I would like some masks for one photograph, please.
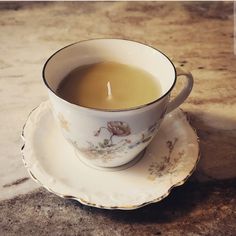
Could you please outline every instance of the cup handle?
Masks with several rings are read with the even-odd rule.
[[[180,68],[176,68],[177,74],[177,79],[179,75],[180,76],[185,76],[186,82],[186,84],[182,90],[175,98],[170,101],[167,107],[167,109],[166,113],[168,113],[170,112],[182,104],[184,101],[189,95],[192,89],[193,85],[193,77],[191,73],[190,72],[186,72]]]

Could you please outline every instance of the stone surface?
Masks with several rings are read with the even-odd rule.
[[[224,182],[197,184],[187,184],[174,190],[169,197],[157,204],[153,204],[143,208],[131,211],[112,210],[112,211],[93,208],[82,205],[74,201],[64,200],[42,189],[27,195],[17,197],[13,199],[0,202],[0,235],[92,235],[96,236],[99,235],[136,235],[140,236],[159,235],[169,235],[173,236],[190,235],[235,235],[236,229],[236,198],[235,200],[236,188],[232,186],[236,181],[226,181]]]
[[[235,202],[235,181],[226,179],[236,178],[236,147],[234,141],[236,137],[236,111],[235,106],[236,74],[233,31],[233,2],[99,2],[11,2],[0,2],[0,9],[0,120],[1,129],[0,189],[0,235],[28,235],[32,234],[81,235],[230,235],[236,235]],[[181,107],[188,112],[192,124],[200,138],[201,160],[191,182],[175,191],[162,202],[133,212],[107,211],[92,209],[70,201],[62,200],[42,189],[30,179],[21,161],[20,148],[21,144],[20,133],[29,112],[41,102],[48,98],[41,77],[42,65],[53,52],[66,45],[79,40],[99,37],[111,37],[132,39],[149,44],[161,50],[172,58],[174,64],[192,72],[196,83],[191,95]],[[173,96],[181,85],[180,80]],[[23,197],[18,195],[24,193],[29,193]]]

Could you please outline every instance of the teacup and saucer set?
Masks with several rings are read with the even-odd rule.
[[[173,187],[182,185],[194,171],[199,158],[199,147],[198,138],[194,130],[190,125],[185,113],[177,107],[190,95],[193,84],[192,74],[176,70],[172,62],[161,52],[149,46],[133,41],[118,39],[93,39],[72,44],[58,51],[49,58],[43,69],[43,78],[49,94],[49,101],[44,102],[31,112],[23,128],[22,137],[24,141],[22,151],[24,163],[31,177],[38,183],[51,192],[63,198],[76,200],[83,204],[99,208],[129,210],[139,208],[148,204],[158,202],[167,196]],[[71,71],[79,65],[98,62],[104,60],[111,60],[138,67],[151,73],[154,77],[161,78],[160,82],[163,95],[154,101],[147,104],[125,109],[115,110],[104,110],[76,105],[65,100],[56,94],[56,89],[63,78]],[[182,90],[173,100],[169,101],[170,94],[179,75],[183,75],[186,80],[186,85]]]

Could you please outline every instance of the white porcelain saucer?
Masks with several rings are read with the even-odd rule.
[[[64,139],[53,118],[49,102],[43,102],[38,108],[32,111],[24,127],[22,135],[24,142],[22,149],[24,163],[32,178],[48,190],[63,198],[74,199],[86,205],[102,208],[111,209],[122,209],[126,210],[135,209],[151,203],[158,202],[169,194],[172,188],[176,186],[182,185],[193,172],[199,159],[199,149],[198,138],[195,132],[188,122],[185,113],[178,109],[167,115],[160,128],[157,135],[147,149],[143,157],[137,163],[130,167],[123,170],[115,171],[107,171],[97,170],[87,166],[77,158],[72,146]]]

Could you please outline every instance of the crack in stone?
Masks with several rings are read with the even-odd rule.
[[[20,179],[19,179],[11,183],[3,185],[3,188],[11,187],[17,185],[21,184],[30,179],[28,178],[30,177],[25,177]]]

